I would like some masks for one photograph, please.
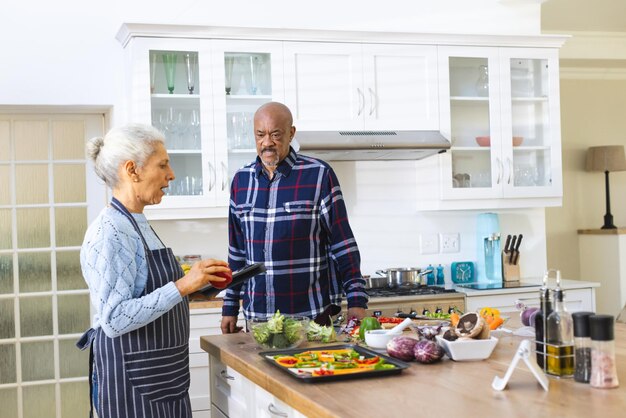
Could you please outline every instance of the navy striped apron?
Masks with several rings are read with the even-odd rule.
[[[96,399],[90,394],[99,418],[179,418],[192,417],[190,400],[188,392],[190,380],[188,343],[189,337],[189,310],[188,299],[186,296],[183,301],[151,323],[140,328],[115,338],[107,337],[100,327],[88,330],[76,345],[83,350],[91,345],[90,366],[90,378],[97,389]],[[141,296],[148,294],[172,281],[182,277],[183,273],[170,248],[150,250],[135,220],[128,211],[117,199],[113,198],[110,205],[126,216],[142,239],[145,250],[149,271],[146,286]]]

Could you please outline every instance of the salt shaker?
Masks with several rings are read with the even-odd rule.
[[[611,315],[593,315],[589,317],[591,344],[591,365],[590,386],[597,388],[617,388],[619,384],[616,368],[615,359],[614,332],[614,317]]]
[[[591,371],[591,341],[590,334],[589,317],[595,314],[592,312],[580,311],[572,314],[573,322],[574,344],[574,361],[575,365],[574,380],[583,383],[589,383]]]

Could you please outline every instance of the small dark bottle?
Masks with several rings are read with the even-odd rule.
[[[535,316],[534,325],[535,325],[536,355],[537,365],[546,372],[546,365],[545,361],[546,355],[545,337],[546,325],[546,320],[548,316],[553,310],[550,295],[550,290],[547,285],[548,275],[547,272],[543,279],[543,284],[540,290],[540,309]]]
[[[574,357],[575,365],[574,380],[583,383],[589,383],[591,372],[591,343],[589,317],[595,313],[591,312],[581,311],[572,314],[573,321],[574,343]]]

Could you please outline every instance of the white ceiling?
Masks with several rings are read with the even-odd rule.
[[[626,32],[626,0],[548,0],[542,4],[541,15],[541,29],[545,31],[584,31],[607,32]]]

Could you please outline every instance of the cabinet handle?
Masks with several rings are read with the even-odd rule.
[[[500,184],[501,179],[502,177],[502,173],[503,169],[501,161],[498,157],[496,160],[497,161],[498,169],[498,174],[496,184]]]
[[[222,168],[222,185],[221,190],[224,191],[227,183],[227,169],[226,165],[222,160],[221,164]]]
[[[365,102],[364,96],[360,88],[357,88],[357,90],[359,97],[359,109],[357,115],[358,116],[360,116],[363,110],[364,106],[364,100]]]
[[[372,89],[373,88],[368,88],[368,89],[370,93],[370,107],[369,116],[373,116],[372,115],[374,111],[377,106],[377,98]]]
[[[512,175],[513,169],[512,162],[510,158],[507,158],[508,166],[509,169],[508,176],[507,184],[510,184],[511,182]]]
[[[229,380],[233,380],[236,379],[232,376],[228,374],[226,370],[222,370],[221,372],[220,370],[220,376],[224,379]]]
[[[215,169],[212,163],[210,162],[208,162],[209,172],[209,177],[210,181],[209,182],[209,191],[212,191],[215,185],[216,175]]]
[[[272,416],[287,417],[288,417],[288,414],[277,409],[273,403],[270,403],[267,408],[269,412]]]

